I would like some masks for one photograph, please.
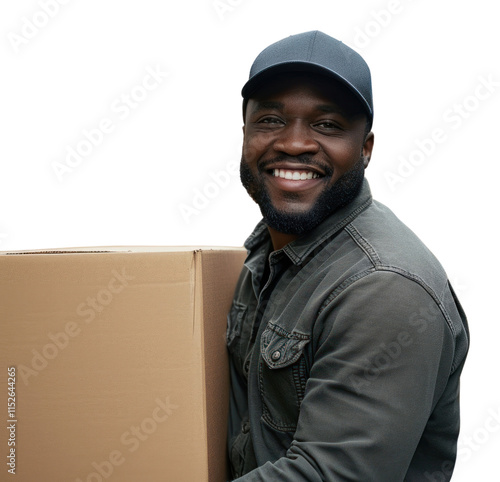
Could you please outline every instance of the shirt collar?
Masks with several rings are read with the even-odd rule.
[[[342,229],[354,219],[372,203],[372,197],[370,188],[366,177],[359,192],[353,201],[339,209],[329,216],[318,226],[304,235],[285,246],[282,250],[291,260],[296,265],[300,265],[307,256],[322,243]],[[269,240],[270,236],[265,223],[262,219],[257,225],[252,233],[247,239],[244,244],[249,254],[264,242]]]

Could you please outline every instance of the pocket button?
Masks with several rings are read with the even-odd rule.
[[[273,353],[271,357],[273,361],[278,361],[281,357],[281,352],[278,350],[274,352]]]
[[[244,421],[242,424],[242,433],[245,434],[249,433],[250,431],[250,422],[248,421]]]

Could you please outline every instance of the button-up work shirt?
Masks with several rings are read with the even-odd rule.
[[[417,237],[386,207],[372,199],[367,180],[354,201],[334,213],[314,230],[274,252],[267,228],[261,221],[245,243],[248,253],[228,318],[227,344],[230,356],[231,392],[228,442],[232,476],[242,482],[258,481],[329,482],[344,481],[383,482],[449,480],[454,466],[459,425],[459,379],[468,348],[468,331],[466,318],[441,265]]]

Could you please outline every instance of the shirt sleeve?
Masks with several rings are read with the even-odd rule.
[[[453,337],[440,301],[424,285],[399,273],[380,270],[354,281],[337,294],[333,292],[315,321],[312,340],[313,360],[294,439],[285,456],[273,463],[269,462],[236,480],[240,482],[272,481],[277,480],[294,482],[347,481],[395,482],[404,480],[430,417],[447,386],[453,363]],[[447,410],[439,413],[449,413],[449,420],[436,421],[435,439],[427,442],[435,453],[433,460],[420,457],[430,473],[439,469],[440,463],[454,461],[458,434],[458,393],[447,394]],[[425,474],[421,473],[417,480],[425,480]]]

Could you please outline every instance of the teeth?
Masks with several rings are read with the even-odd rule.
[[[320,177],[317,173],[310,171],[293,171],[281,169],[273,169],[273,176],[282,178],[290,180],[301,180],[314,179]]]

